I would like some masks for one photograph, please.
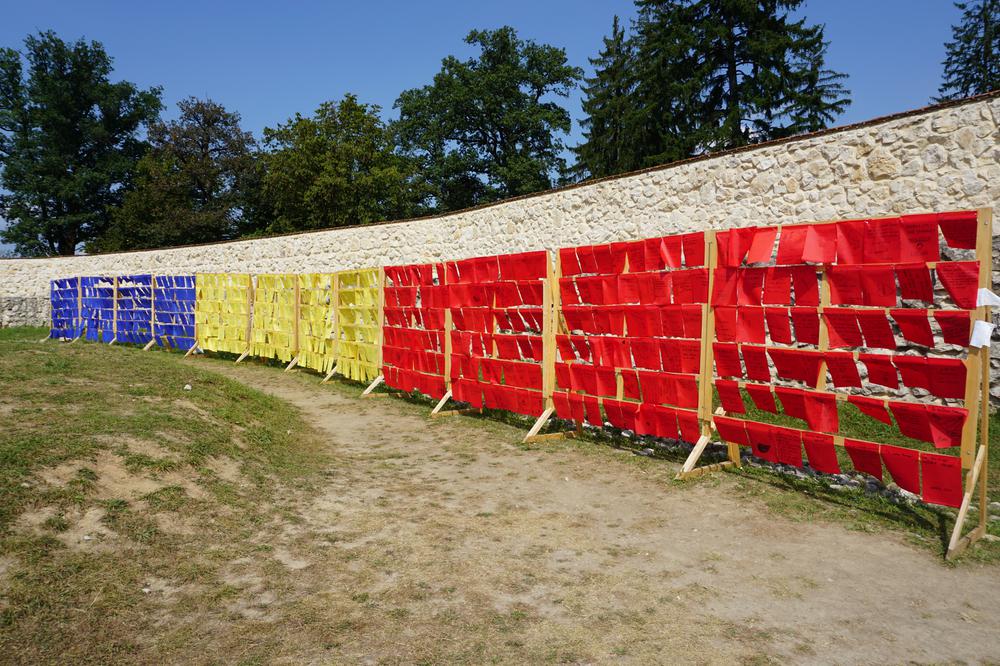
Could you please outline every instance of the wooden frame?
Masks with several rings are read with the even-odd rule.
[[[987,477],[989,438],[989,347],[975,348],[969,346],[965,363],[967,370],[964,404],[969,413],[962,434],[960,453],[962,468],[965,474],[963,498],[949,543],[946,558],[952,560],[986,533],[987,499]],[[977,211],[977,227],[976,258],[979,262],[979,288],[990,289],[992,277],[992,208],[982,208]],[[729,460],[699,468],[696,464],[710,441],[714,425],[709,414],[709,423],[703,427],[703,434],[675,478],[686,479],[739,464],[738,445],[728,442]],[[702,345],[702,391],[700,395],[700,415],[711,409],[713,366],[712,342],[715,336],[713,308],[709,302]],[[828,267],[816,265],[816,271],[824,276],[820,284],[819,327],[818,354],[829,349],[829,331],[822,311],[831,305],[830,286],[825,274]],[[712,293],[715,269],[718,264],[718,250],[714,230],[705,234],[709,246],[709,301]],[[979,495],[979,524],[963,538],[962,534],[969,507],[978,489]],[[833,393],[840,402],[848,398],[845,394],[831,392],[826,389],[826,363],[821,362],[817,387],[818,392]],[[972,321],[990,321],[990,307],[981,306],[970,312]],[[842,220],[828,220],[820,222],[774,225],[778,230],[789,227],[836,223]],[[835,446],[843,446],[845,437],[838,434],[833,436]],[[937,267],[937,262],[926,262],[929,269]],[[894,219],[899,216],[887,216],[873,219]],[[726,413],[720,408],[714,414],[721,416]],[[740,389],[747,383],[739,381]],[[979,439],[978,452],[976,444],[977,435]]]

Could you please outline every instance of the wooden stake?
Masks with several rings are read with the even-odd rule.
[[[363,392],[361,395],[362,397],[370,395],[375,388],[384,381],[384,378],[380,373]]]
[[[321,383],[326,383],[330,380],[337,370],[339,364],[336,362],[329,372],[325,375],[321,381]]]
[[[119,281],[118,276],[113,277],[113,339],[107,344],[112,345],[116,342],[117,338],[118,297]]]
[[[431,412],[431,417],[438,415],[441,411],[444,406],[452,396],[452,392],[450,388],[449,388],[438,402]]]
[[[554,407],[547,407],[535,422],[522,441],[522,443],[528,443],[538,433],[554,412]]]

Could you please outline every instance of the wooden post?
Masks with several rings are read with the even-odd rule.
[[[118,308],[118,302],[119,296],[118,292],[119,288],[119,277],[115,276],[113,279],[113,302],[112,315],[113,319],[112,324],[112,329],[113,335],[112,340],[107,344],[112,345],[116,342],[117,338]]]
[[[151,284],[150,301],[150,339],[144,347],[142,351],[147,351],[156,343],[156,336],[155,332],[156,324],[155,296],[156,290],[156,275],[152,273],[150,284]]]
[[[567,436],[567,433],[553,433],[549,435],[538,435],[538,433],[555,411],[553,396],[555,389],[556,332],[558,327],[560,297],[559,288],[559,277],[561,270],[557,263],[559,254],[546,251],[546,276],[543,288],[542,323],[543,328],[542,333],[543,351],[542,372],[543,412],[537,419],[522,441],[522,443],[546,440]],[[571,430],[569,436],[575,434]]]
[[[707,301],[703,308],[699,374],[698,383],[699,392],[698,417],[701,422],[701,435],[675,478],[681,479],[706,473],[694,468],[712,438],[713,399],[714,353],[713,341],[715,337],[715,320],[714,309],[711,304],[715,278],[715,270],[718,265],[718,248],[714,229],[705,232],[705,246],[706,266],[708,273],[708,294]],[[728,462],[733,465],[740,466],[740,454],[738,444],[727,442]],[[718,466],[710,466],[712,470]]]
[[[247,280],[246,295],[247,293],[247,315],[246,334],[247,348],[238,358],[234,363],[239,363],[249,355],[252,349],[253,341],[253,330],[252,332],[255,295],[256,289],[254,285],[254,274],[246,274]]]
[[[986,533],[988,507],[987,488],[989,433],[989,408],[990,394],[989,345],[979,348],[969,347],[966,364],[967,376],[964,404],[969,414],[962,432],[961,449],[962,469],[966,470],[963,500],[952,533],[946,558],[952,560]],[[983,208],[978,210],[976,256],[980,264],[978,288],[991,289],[993,264],[992,257],[992,208]],[[979,519],[977,527],[965,537],[961,536],[969,506],[978,488],[979,494]],[[973,314],[972,321],[990,321],[991,309],[987,306],[980,306]]]
[[[300,318],[301,312],[300,291],[300,280],[298,275],[294,275],[294,304],[293,315],[294,319],[293,326],[293,332],[294,342],[293,357],[285,369],[285,373],[294,368],[297,364],[301,349],[299,336],[300,334]]]

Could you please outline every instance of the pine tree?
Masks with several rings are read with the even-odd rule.
[[[648,163],[659,163],[709,151],[720,150],[824,128],[851,103],[842,82],[847,76],[825,69],[826,44],[822,26],[808,26],[805,19],[793,20],[789,15],[800,8],[805,0],[637,0],[639,15],[636,25],[638,76],[635,95],[638,120],[634,127],[641,139]]]
[[[634,83],[633,69],[635,61],[632,45],[627,39],[617,15],[613,19],[611,37],[604,37],[604,47],[598,57],[589,60],[595,71],[594,77],[585,78],[583,106],[586,117],[581,123],[586,141],[574,149],[577,156],[577,162],[574,169],[578,177],[601,177],[642,167],[642,156],[629,131]]]
[[[938,101],[962,98],[991,91],[1000,88],[1000,9],[1000,0],[977,0],[973,2],[956,2],[954,6],[962,12],[961,23],[952,27],[953,40],[946,44],[946,58],[943,63],[944,69],[943,81],[939,89]]]

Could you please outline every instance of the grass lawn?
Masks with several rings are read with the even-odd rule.
[[[186,603],[212,605],[230,593],[217,565],[256,547],[250,537],[272,519],[279,506],[276,494],[308,491],[325,462],[317,439],[293,408],[273,398],[218,375],[178,363],[179,355],[86,344],[37,343],[45,329],[0,329],[0,579],[7,589],[0,599],[0,653],[18,663],[86,660],[105,663],[134,653],[141,648],[137,637],[149,634],[158,618],[138,608],[143,597],[165,577],[206,591]],[[22,564],[5,580],[4,571],[16,560]],[[181,643],[186,639],[181,632],[169,639]],[[91,634],[95,640],[79,641],[82,634]]]
[[[526,422],[510,415],[496,415],[516,427],[480,417],[427,420],[428,404],[357,400],[358,387],[337,382],[319,387],[316,376],[202,359],[183,362],[179,354],[84,343],[39,343],[45,329],[0,329],[0,662],[226,662],[395,660],[385,656],[403,648],[427,663],[544,660],[593,661],[614,637],[612,656],[661,654],[660,622],[682,622],[700,612],[714,576],[722,576],[732,547],[759,560],[784,549],[784,534],[735,546],[724,541],[750,519],[742,511],[765,506],[765,521],[840,524],[856,531],[885,533],[873,542],[891,548],[890,532],[900,534],[923,550],[908,549],[911,570],[942,572],[940,562],[953,521],[954,510],[896,503],[860,490],[835,490],[823,481],[798,479],[749,466],[680,483],[670,481],[682,450],[635,457],[612,448],[635,448],[636,443],[614,432],[526,446],[515,444]],[[669,634],[679,654],[703,654],[712,632],[740,637],[735,654],[767,654],[763,633],[742,630],[740,622],[700,616],[699,632]],[[923,448],[844,405],[841,424],[854,437]],[[691,540],[696,502],[728,504],[728,528]],[[982,541],[944,573],[1000,560],[1000,543]],[[302,410],[236,380],[248,378],[298,397]],[[1000,452],[990,460],[990,499],[1000,500]],[[820,579],[781,595],[810,599],[826,584]],[[794,426],[787,417],[758,413],[748,404],[751,417]],[[622,593],[636,598],[609,611],[607,603]],[[819,535],[834,541],[846,533],[835,526]],[[739,585],[721,579],[715,599]],[[331,446],[330,430],[351,432]],[[615,504],[620,496],[635,504],[633,512]],[[720,539],[708,557],[701,552],[710,539]],[[685,581],[676,593],[662,593],[674,581]],[[990,432],[1000,435],[1000,419],[994,414]],[[796,639],[807,649],[813,637]]]

